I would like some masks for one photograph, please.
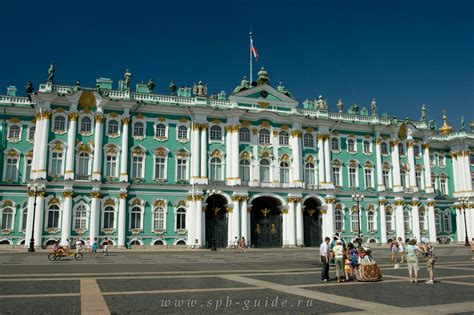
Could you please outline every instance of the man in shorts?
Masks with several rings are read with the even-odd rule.
[[[422,245],[422,250],[426,260],[427,264],[427,270],[429,274],[429,280],[425,283],[428,284],[434,284],[434,267],[436,259],[436,257],[434,253],[434,250],[432,246],[424,242]]]

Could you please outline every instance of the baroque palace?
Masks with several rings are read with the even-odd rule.
[[[270,85],[267,72],[262,68],[255,83],[244,78],[229,96],[224,92],[208,96],[207,86],[200,82],[192,87],[177,87],[172,80],[168,93],[154,94],[154,80],[131,89],[131,73],[127,70],[116,90],[109,78],[99,78],[95,88],[54,84],[54,65],[50,66],[48,80],[35,91],[30,81],[26,87],[27,97],[16,96],[16,87],[9,87],[6,95],[0,95],[1,123],[0,243],[27,246],[33,236],[36,246],[50,245],[56,240],[65,243],[68,238],[102,242],[107,237],[117,247],[165,245],[186,245],[190,247],[227,247],[243,236],[252,247],[272,247],[319,246],[323,237],[339,232],[348,241],[361,233],[368,242],[385,243],[398,236],[424,238],[432,242],[441,241],[463,242],[474,235],[473,186],[474,154],[474,132],[465,130],[463,121],[460,132],[452,130],[444,113],[442,128],[426,118],[426,106],[421,109],[421,119],[402,119],[378,113],[375,98],[366,109],[354,102],[346,111],[340,99],[332,112],[324,98],[304,101],[301,107],[281,82],[275,89]]]

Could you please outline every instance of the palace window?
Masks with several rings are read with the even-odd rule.
[[[25,167],[24,180],[26,181],[30,179],[31,177],[32,162],[32,158],[30,157],[26,157],[25,160]]]
[[[271,144],[270,139],[270,131],[266,129],[261,129],[259,132],[259,143],[262,145],[266,145]]]
[[[332,138],[331,141],[331,149],[334,151],[339,151],[340,149],[339,143],[339,139],[337,138]]]
[[[305,133],[304,135],[303,142],[304,147],[314,148],[314,139],[313,135],[309,133]]]
[[[440,177],[440,191],[442,195],[448,195],[448,185],[447,176],[444,174],[443,173]]]
[[[77,172],[76,174],[78,179],[87,179],[90,174],[90,157],[89,153],[85,152],[81,152],[78,154],[77,165]]]
[[[440,167],[445,167],[446,165],[445,161],[445,157],[444,155],[440,155],[438,159],[439,163],[438,161]]]
[[[419,157],[420,155],[420,147],[418,145],[414,145],[413,148],[414,155],[415,157]]]
[[[21,213],[21,231],[26,231],[27,227],[27,219],[28,213],[27,209],[23,209]]]
[[[439,210],[437,209],[436,208],[435,215],[435,224],[436,232],[438,235],[441,231],[441,215]]]
[[[352,152],[350,153],[356,152],[355,144],[355,140],[353,139],[348,139],[347,142],[348,152]]]
[[[426,230],[426,213],[423,207],[419,211],[419,226],[420,230]]]
[[[389,231],[393,230],[393,224],[392,215],[392,211],[387,209],[385,217],[386,221],[386,230]]]
[[[185,126],[182,125],[178,127],[178,140],[184,141],[188,139],[188,128]]]
[[[7,207],[2,210],[0,228],[2,230],[13,230],[13,209],[9,207]]]
[[[289,145],[289,136],[288,132],[284,131],[281,131],[279,134],[279,144],[283,146],[285,146]]]
[[[367,213],[367,226],[369,231],[373,231],[376,230],[375,223],[375,214],[372,210]]]
[[[130,212],[130,229],[142,229],[142,211],[140,207],[136,206],[132,208]]]
[[[29,142],[33,142],[34,140],[36,127],[35,126],[31,126],[29,127],[28,140]]]
[[[344,217],[342,209],[338,208],[335,211],[335,227],[336,231],[340,232],[343,231],[343,217]]]
[[[166,173],[166,158],[163,156],[155,156],[155,174],[154,178],[157,179],[165,179],[167,178]]]
[[[177,158],[177,181],[184,181],[188,179],[187,173],[187,159],[185,158]]]
[[[401,169],[400,172],[401,185],[404,189],[408,188],[408,184],[407,184],[408,182],[407,173],[405,169]]]
[[[371,149],[370,142],[368,140],[364,140],[363,145],[363,149],[365,154],[369,154],[371,153]]]
[[[144,123],[142,122],[135,122],[133,130],[133,136],[136,137],[144,137]]]
[[[399,155],[403,156],[404,154],[405,156],[405,148],[403,144],[404,143],[399,143],[398,146]]]
[[[155,127],[155,137],[158,138],[166,138],[166,126],[163,124],[157,124]]]
[[[262,159],[260,162],[260,182],[266,183],[270,182],[270,164],[269,160],[265,159]]]
[[[434,167],[435,165],[436,167],[436,159],[434,154],[430,154],[429,156],[430,160],[430,166]]]
[[[386,142],[382,142],[381,145],[381,151],[382,155],[387,155],[389,154],[388,145]]]
[[[351,217],[351,231],[354,232],[360,232],[359,229],[359,214],[357,210],[353,211],[352,210]]]
[[[4,179],[7,181],[17,181],[18,179],[18,165],[19,159],[18,154],[15,150],[16,155],[18,156],[15,156],[7,154],[5,161]]]
[[[431,173],[431,185],[434,190],[436,190],[436,175],[435,173]]]
[[[350,165],[348,171],[349,173],[349,187],[354,188],[358,186],[357,183],[357,166],[355,165],[351,166]]]
[[[153,230],[164,230],[165,228],[165,209],[162,207],[157,207],[154,209],[153,220]]]
[[[384,164],[382,172],[383,183],[385,188],[387,189],[391,188],[391,181],[390,177],[391,173],[391,168],[390,164],[386,164],[388,163]]]
[[[443,227],[445,232],[448,233],[451,231],[451,220],[450,211],[449,209],[445,209],[443,213]]]
[[[21,129],[19,125],[10,125],[9,127],[8,138],[11,139],[20,139],[20,135]]]
[[[210,180],[213,181],[221,181],[223,180],[222,171],[223,170],[222,166],[222,162],[221,158],[217,157],[212,157],[210,161]]]
[[[114,228],[115,218],[115,209],[111,206],[106,206],[104,210],[104,217],[103,228],[106,229],[112,229]]]
[[[176,210],[176,228],[177,230],[186,229],[186,209],[182,207],[181,207]]]
[[[107,134],[110,135],[118,135],[119,133],[119,124],[117,120],[111,119],[113,120],[109,120],[108,125]]]
[[[213,141],[222,141],[222,130],[220,126],[214,125],[210,127],[210,140]]]
[[[338,161],[334,161],[332,167],[332,179],[335,187],[340,187],[342,186],[341,175],[341,166],[339,162]]]
[[[50,175],[55,176],[59,176],[63,174],[63,152],[57,152],[53,151],[52,153],[51,151],[51,162]]]
[[[87,211],[86,206],[81,204],[75,209],[74,222],[74,229],[86,229],[87,225]]]
[[[88,133],[92,132],[92,122],[90,117],[86,116],[81,118],[80,127],[79,129],[80,133]]]
[[[410,231],[412,230],[411,221],[411,214],[409,210],[407,209],[406,208],[403,212],[403,217],[404,227],[405,231]]]
[[[474,165],[474,154],[470,154],[469,157],[470,165]]]
[[[107,153],[106,157],[105,158],[105,177],[113,177],[111,178],[117,177],[117,155],[114,153]]]
[[[305,164],[305,168],[304,179],[307,185],[314,185],[315,183],[315,169],[314,163],[310,162],[306,162]]]
[[[280,183],[289,183],[289,166],[288,162],[284,161],[280,163]]]
[[[142,155],[133,155],[132,158],[132,164],[131,177],[134,178],[144,178],[144,155],[140,154]]]
[[[242,182],[246,182],[250,181],[250,163],[248,159],[241,159],[239,165],[239,169],[240,177]]]
[[[373,188],[373,169],[371,168],[365,168],[364,170],[364,174],[366,189],[369,188]]]
[[[59,228],[59,223],[60,209],[58,205],[51,205],[48,210],[47,227],[48,228]]]
[[[65,117],[61,115],[60,116],[56,116],[54,119],[53,126],[53,130],[56,132],[65,132],[66,126],[66,124]]]
[[[250,141],[250,130],[248,128],[244,127],[245,128],[240,128],[239,133],[239,141],[242,143],[249,143]]]
[[[423,189],[422,188],[422,175],[421,171],[416,171],[415,175],[416,179],[416,185],[419,190]]]

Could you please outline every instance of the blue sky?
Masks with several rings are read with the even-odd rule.
[[[346,108],[355,101],[368,108],[372,97],[376,97],[380,112],[398,116],[418,118],[421,104],[428,104],[428,119],[436,119],[440,127],[442,109],[446,107],[450,124],[459,127],[459,117],[464,114],[467,123],[474,118],[474,2],[466,0],[451,1],[280,1],[51,1],[10,1],[2,3],[0,14],[0,93],[5,93],[7,85],[16,85],[23,96],[26,80],[33,80],[35,87],[46,79],[49,62],[56,61],[56,83],[72,84],[79,79],[83,86],[95,86],[95,78],[108,77],[118,83],[127,67],[132,71],[132,84],[153,78],[157,84],[155,92],[168,93],[169,80],[175,80],[178,85],[191,85],[201,79],[208,84],[210,92],[231,91],[249,71],[248,31],[251,24],[260,58],[253,68],[264,66],[269,72],[271,85],[276,86],[281,80],[299,101],[324,95],[333,111],[338,98],[342,98]]]

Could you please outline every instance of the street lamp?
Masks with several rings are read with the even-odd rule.
[[[36,183],[32,184],[28,184],[27,187],[28,192],[34,196],[33,211],[33,218],[31,230],[31,235],[30,242],[28,250],[28,252],[35,252],[34,246],[35,244],[34,236],[35,216],[36,208],[37,202],[36,204],[37,195],[41,193],[45,190],[45,185],[39,185]]]
[[[365,195],[356,193],[352,195],[352,200],[357,203],[358,222],[358,233],[359,245],[361,242],[361,225],[360,220],[361,222],[360,209],[360,203],[364,200],[364,196]]]
[[[469,198],[467,197],[460,197],[459,200],[460,207],[463,211],[464,220],[465,230],[465,246],[470,246],[467,231],[466,211],[466,207],[467,209],[469,206]]]

